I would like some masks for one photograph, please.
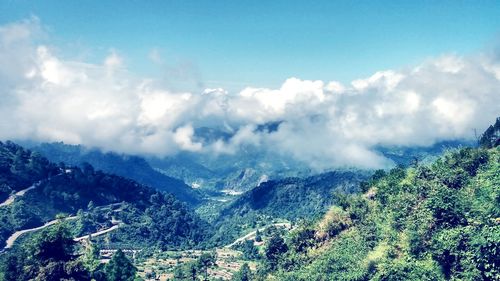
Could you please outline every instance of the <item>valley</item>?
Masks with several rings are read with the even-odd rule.
[[[309,1],[148,0],[65,1],[57,0],[0,0],[0,281],[432,281],[500,281],[500,0],[378,1],[315,0]]]
[[[111,266],[117,262],[136,273],[136,279],[150,280],[323,280],[324,276],[339,276],[343,279],[359,279],[382,280],[388,276],[414,280],[418,279],[447,280],[452,277],[467,278],[462,268],[468,268],[469,275],[494,280],[500,266],[495,254],[500,244],[498,224],[500,195],[498,132],[493,130],[483,136],[483,147],[452,149],[430,160],[385,170],[369,171],[344,169],[307,176],[269,179],[246,191],[241,185],[237,188],[199,186],[192,192],[182,191],[183,196],[196,194],[196,200],[181,201],[168,190],[186,189],[183,185],[151,187],[127,178],[100,171],[84,160],[97,159],[102,167],[112,166],[116,163],[134,170],[139,162],[146,176],[160,171],[143,160],[123,155],[107,155],[93,150],[92,156],[71,152],[74,166],[46,160],[39,151],[31,151],[11,142],[0,143],[1,183],[9,186],[10,194],[3,194],[4,199],[0,207],[0,237],[4,246],[0,258],[8,267],[2,267],[5,277],[12,271],[23,272],[23,279],[45,274],[42,268],[69,263],[78,267],[61,273],[54,267],[52,272],[80,280],[100,280],[98,276],[110,274]],[[59,149],[72,151],[77,148],[61,144],[49,145],[41,145],[63,159],[70,159],[70,154],[58,153]],[[44,252],[43,247],[59,247],[68,256],[62,260],[37,256],[57,254],[59,250]],[[465,243],[465,248],[454,248],[455,243]],[[33,255],[39,258],[22,260],[18,259]],[[240,173],[243,180],[249,172],[245,171]],[[24,272],[29,266],[38,270]]]

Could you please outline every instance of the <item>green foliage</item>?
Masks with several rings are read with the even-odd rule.
[[[49,163],[46,158],[41,157],[39,153],[26,150],[20,146],[8,141],[4,143],[0,141],[0,184],[1,188],[0,199],[2,201],[7,198],[10,192],[22,190],[30,186],[40,180],[55,174],[58,173],[58,169],[56,165]]]
[[[106,280],[111,281],[133,281],[135,278],[137,270],[134,266],[121,250],[118,250],[113,256],[109,262],[105,267]]]
[[[76,236],[83,236],[96,231],[111,227],[111,219],[122,221],[124,226],[116,230],[107,241],[136,246],[156,246],[162,249],[177,247],[197,247],[211,235],[212,228],[184,204],[178,201],[173,195],[161,193],[131,180],[97,171],[90,164],[82,164],[82,168],[61,166],[57,167],[40,156],[9,142],[5,144],[0,143],[0,181],[11,185],[17,189],[25,188],[37,181],[35,188],[26,193],[23,197],[17,197],[11,205],[0,207],[0,244],[4,243],[8,237],[16,231],[41,226],[45,222],[53,220],[58,213],[74,214],[78,213],[78,219],[71,233]],[[124,209],[118,213],[111,209],[106,212],[102,207],[126,202]]]
[[[472,247],[474,263],[477,265],[477,268],[481,273],[482,278],[486,280],[497,278],[500,274],[500,225],[498,225],[484,227],[472,237],[470,243]]]
[[[258,242],[262,242],[262,238],[259,230],[258,228],[256,231],[255,237],[255,241]]]
[[[172,193],[180,200],[192,205],[196,205],[200,202],[201,196],[198,191],[193,190],[182,181],[165,175],[152,168],[143,158],[136,156],[128,156],[110,152],[104,153],[95,149],[90,149],[77,145],[68,145],[61,143],[45,143],[33,148],[33,149],[44,155],[51,161],[56,163],[63,162],[69,165],[82,167],[85,171],[85,167],[93,167],[97,170],[116,175],[126,177],[144,185],[149,186],[158,190]]]
[[[101,265],[99,259],[100,259],[99,248],[98,246],[93,243],[92,243],[87,247],[86,246],[85,251],[84,253],[80,258],[84,266],[88,271],[92,273],[98,271],[99,268],[100,270]]]
[[[441,273],[438,264],[431,260],[415,260],[410,258],[408,259],[396,259],[383,264],[380,267],[372,278],[375,281],[389,281],[412,280],[432,281],[445,280]]]
[[[211,253],[204,253],[199,256],[196,260],[186,263],[177,265],[174,270],[174,280],[199,280],[199,277],[204,278],[201,280],[208,280],[208,269],[216,266],[216,261],[217,259],[215,251]]]
[[[456,280],[499,280],[500,262],[500,152],[498,148],[488,150],[467,148],[446,154],[431,165],[394,169],[385,174],[380,172],[364,184],[365,194],[353,195],[334,194],[338,207],[334,207],[314,225],[300,226],[288,235],[287,244],[291,251],[274,258],[273,266],[268,267],[269,273],[266,278],[270,280]]]
[[[204,253],[198,257],[197,261],[196,259],[197,270],[203,274],[205,280],[207,280],[208,269],[216,265],[216,253],[214,252],[212,253]]]
[[[361,172],[330,172],[302,179],[296,178],[290,178],[274,181],[269,181],[261,184],[243,195],[221,212],[219,219],[215,221],[215,229],[222,229],[214,238],[218,243],[226,244],[232,241],[243,233],[260,225],[267,225],[273,220],[297,221],[301,219],[313,219],[317,216],[324,213],[336,200],[331,194],[337,191],[344,193],[349,193],[357,191],[357,186],[365,177]]]
[[[34,236],[26,248],[13,252],[9,252],[6,256],[1,258],[6,260],[3,270],[5,280],[90,280],[90,273],[75,254],[75,243],[70,235],[66,225],[61,223],[51,229],[45,230]]]
[[[310,247],[314,245],[316,237],[315,236],[315,230],[307,226],[301,226],[292,232],[291,232],[289,236],[289,243],[290,249],[296,252],[300,253],[305,251]]]
[[[239,271],[233,276],[232,280],[235,281],[248,281],[252,280],[252,274],[250,269],[247,263],[244,263],[241,267]]]
[[[167,194],[155,193],[148,199],[149,205],[144,211],[132,206],[125,208],[116,216],[126,225],[109,234],[110,240],[114,243],[127,243],[139,246],[153,246],[163,250],[185,248],[191,248],[200,247],[209,238],[212,233],[212,229],[210,225],[198,217],[182,203],[177,200],[171,195]]]
[[[243,254],[243,258],[247,260],[256,260],[260,258],[260,256],[259,252],[257,248],[254,244],[254,241],[250,240],[245,240],[239,248],[239,250],[241,250]]]
[[[277,234],[272,236],[269,240],[266,245],[265,251],[265,255],[266,261],[270,269],[272,270],[276,269],[277,266],[280,259],[282,255],[288,251],[288,247],[285,243],[283,238],[279,235]]]
[[[55,261],[56,262],[63,261],[61,262],[66,262],[72,259],[75,244],[67,226],[60,222],[55,228],[55,230],[43,230],[34,240],[34,244],[32,244],[29,251],[30,251],[33,257],[43,263]]]

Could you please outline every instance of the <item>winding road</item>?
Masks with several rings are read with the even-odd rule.
[[[7,206],[11,204],[15,201],[16,198],[24,196],[27,191],[37,188],[36,187],[43,181],[41,180],[34,183],[29,187],[25,189],[19,191],[14,194],[9,196],[4,202],[0,203],[0,207]],[[63,175],[65,173],[60,173],[58,174],[53,176],[53,178]],[[48,178],[51,179],[51,177]]]
[[[0,207],[7,206],[13,203],[17,197],[21,197],[25,195],[26,192],[35,188],[40,183],[38,182],[25,189],[19,191],[14,194],[9,196],[4,202],[0,203]]]
[[[41,226],[29,229],[21,230],[15,232],[8,238],[6,242],[6,246],[1,251],[11,248],[14,244],[17,239],[22,235],[26,233],[40,230],[52,225],[56,224],[56,223],[61,220],[57,219],[48,222]],[[79,237],[73,239],[77,242],[87,239],[89,236],[94,237],[99,236],[112,231],[124,225],[121,221],[112,218],[111,222],[113,226],[107,229],[102,230],[89,234]],[[63,219],[64,220],[72,220],[78,218],[78,216],[71,216]],[[121,210],[119,209],[114,212],[120,212]],[[110,204],[109,206],[117,205],[115,204]]]
[[[223,247],[227,248],[230,248],[237,244],[246,240],[256,235],[257,230],[255,230],[237,239],[233,242],[232,243],[225,246]],[[269,225],[268,225],[258,229],[259,232],[261,232],[268,228],[272,226],[278,227],[282,227],[291,228],[291,224],[289,223],[277,223]]]
[[[26,233],[27,233],[40,230],[52,225],[56,224],[59,220],[60,219],[56,219],[51,221],[50,221],[41,226],[29,229],[22,230],[14,232],[7,240],[4,249],[8,249],[12,247],[15,241],[22,235]],[[70,217],[64,218],[64,220],[72,220],[77,218],[77,216],[74,216]]]
[[[75,238],[74,241],[78,242],[89,238],[89,235],[91,236],[90,237],[94,237],[99,236],[106,233],[110,232],[122,226],[123,225],[120,221],[119,223],[107,229],[96,232],[91,234]]]

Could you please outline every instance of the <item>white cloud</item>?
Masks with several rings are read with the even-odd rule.
[[[107,67],[111,69],[121,67],[123,64],[123,59],[115,52],[117,51],[112,50],[109,56],[106,57],[104,61],[104,65]]]
[[[374,147],[381,145],[429,145],[440,140],[473,137],[472,128],[482,130],[500,114],[500,65],[498,57],[492,56],[463,57],[448,55],[429,60],[411,69],[401,71],[389,70],[377,72],[370,77],[353,81],[349,86],[335,81],[313,81],[289,78],[277,89],[248,87],[237,93],[229,93],[223,89],[209,89],[199,92],[182,92],[157,86],[155,81],[135,76],[127,70],[122,58],[114,50],[99,64],[66,60],[55,55],[52,49],[34,40],[43,31],[38,20],[34,19],[0,27],[0,139],[31,139],[43,141],[66,141],[120,152],[161,155],[173,154],[181,150],[203,153],[235,153],[249,146],[301,161],[316,169],[344,166],[371,168],[389,165],[389,161],[375,151]],[[210,127],[232,133],[232,138],[221,138],[210,143],[202,143],[195,135],[195,128]],[[257,130],[258,126],[268,122],[280,122],[275,130]],[[150,59],[159,59],[153,49]]]
[[[181,149],[188,151],[200,151],[202,148],[202,144],[198,142],[193,142],[194,131],[193,127],[189,124],[182,127],[177,128],[175,131],[174,138],[175,142],[179,145]]]

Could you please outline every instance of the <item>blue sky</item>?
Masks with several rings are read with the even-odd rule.
[[[16,1],[3,0],[0,4],[0,25],[36,16],[49,31],[51,42],[66,56],[84,56],[87,61],[102,61],[112,48],[123,57],[128,68],[141,75],[180,80],[195,80],[205,87],[222,87],[236,90],[246,86],[265,87],[278,87],[286,78],[295,77],[303,79],[337,80],[345,83],[357,78],[366,77],[379,70],[404,68],[445,53],[470,54],[493,45],[500,35],[500,1],[328,1],[222,1],[218,0],[196,1]],[[149,59],[154,49],[164,65],[155,64]]]
[[[235,154],[252,147],[263,152],[289,157],[318,170],[340,167],[380,168],[390,166],[390,161],[377,153],[376,147],[387,146],[428,146],[443,140],[474,139],[474,130],[482,131],[500,115],[500,1],[221,1],[217,0],[203,1],[83,1],[19,1],[0,0],[0,121],[0,139],[46,141],[60,141],[124,153],[163,156],[189,151],[208,155]],[[199,127],[223,129],[234,134],[232,138],[203,143],[194,134]],[[269,132],[253,129],[268,122],[281,122],[278,131]]]

